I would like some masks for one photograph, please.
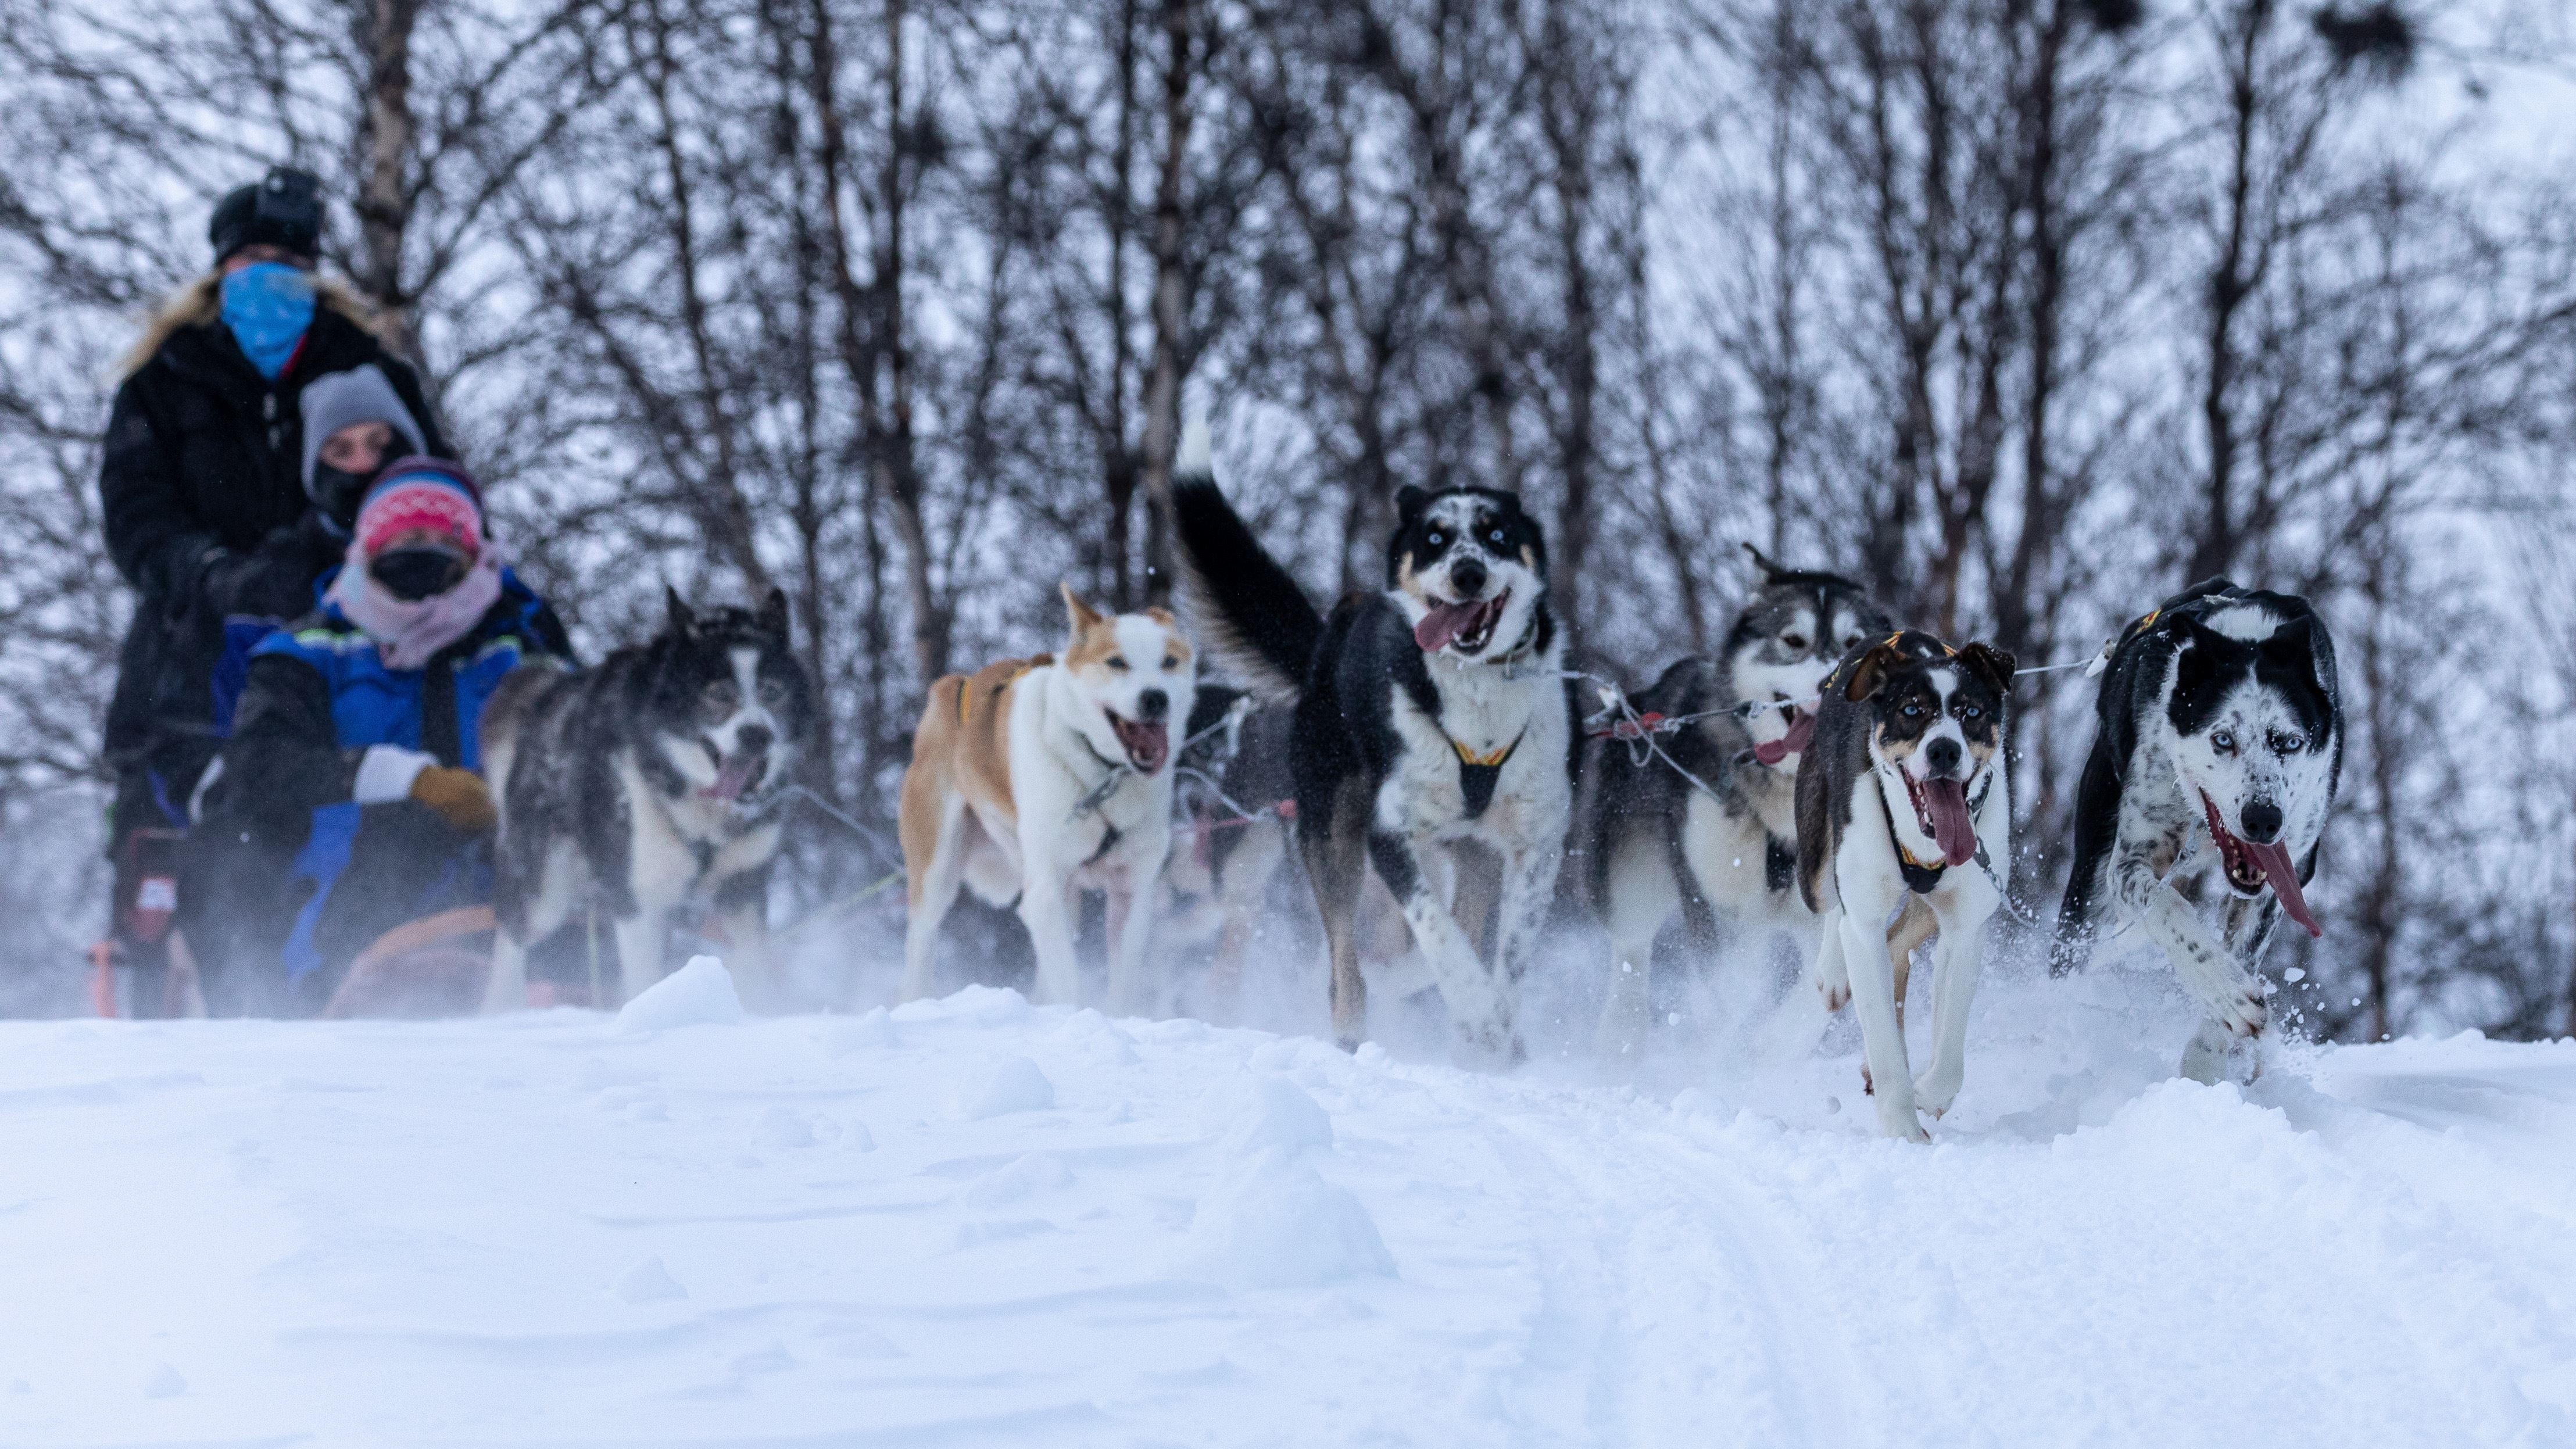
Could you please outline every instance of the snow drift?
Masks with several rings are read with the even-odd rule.
[[[0,1024],[0,1222],[10,1311],[0,1326],[0,1442],[40,1445],[310,1441],[329,1444],[1784,1445],[2568,1444],[2576,1432],[2576,1044],[2506,1046],[2469,1038],[2281,1054],[2251,1089],[2170,1080],[2186,1012],[2168,978],[2111,971],[2069,982],[1995,981],[1979,1004],[1967,1092],[1926,1149],[1871,1137],[1848,1028],[1793,1053],[1660,1048],[1633,1074],[1565,1056],[1501,1078],[1188,1021],[1114,1021],[983,990],[860,1017],[733,1021],[704,973],[647,1032],[577,1011],[453,1024],[65,1023]]]

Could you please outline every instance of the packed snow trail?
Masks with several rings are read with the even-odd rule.
[[[1980,1002],[1967,1091],[1928,1149],[1873,1139],[1847,1030],[1815,1055],[1725,1072],[1668,1052],[1636,1078],[1572,1057],[1498,1077],[1189,1021],[1116,1021],[984,989],[867,1016],[728,1021],[731,994],[695,977],[621,1020],[570,1011],[455,1024],[9,1023],[0,1033],[0,1442],[14,1444],[1083,1445],[2569,1445],[2576,1433],[2576,1043],[2513,1047],[2469,1038],[2285,1054],[2247,1091],[2168,1079],[2187,1014],[2165,980],[2110,972],[2069,983],[1998,982]]]

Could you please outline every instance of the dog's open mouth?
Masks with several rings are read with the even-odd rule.
[[[767,774],[769,763],[768,754],[764,751],[747,753],[728,760],[719,760],[717,780],[700,791],[704,796],[731,804],[739,803],[760,785]]]
[[[1966,794],[1966,781],[1954,779],[1917,780],[1911,773],[1901,771],[1920,830],[1935,842],[1947,866],[1962,866],[1975,858],[1978,846]]]
[[[2286,913],[2313,937],[2322,937],[2322,930],[2306,906],[2297,873],[2286,846],[2278,842],[2264,843],[2248,842],[2230,833],[2221,822],[2221,815],[2206,792],[2202,794],[2207,826],[2220,851],[2228,884],[2239,896],[2256,897],[2268,882]]]
[[[1788,724],[1786,732],[1780,739],[1757,743],[1753,749],[1755,760],[1766,766],[1775,766],[1791,756],[1802,754],[1812,739],[1816,721],[1815,713],[1803,707],[1790,705],[1788,709]],[[1786,696],[1778,696],[1779,702],[1786,703]]]
[[[1415,627],[1414,634],[1418,647],[1428,654],[1452,647],[1462,654],[1476,654],[1489,644],[1510,597],[1509,589],[1488,600],[1436,604]]]
[[[1140,772],[1149,775],[1158,771],[1168,759],[1169,751],[1168,729],[1165,723],[1131,721],[1113,711],[1104,711],[1131,765]]]

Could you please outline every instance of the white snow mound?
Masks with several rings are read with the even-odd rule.
[[[1185,1275],[1244,1289],[1314,1288],[1355,1278],[1395,1276],[1395,1265],[1376,1222],[1353,1192],[1324,1180],[1311,1164],[1279,1151],[1262,1151],[1230,1163],[1193,1218],[1187,1247],[1176,1266]]]
[[[979,1121],[1013,1113],[1048,1109],[1056,1103],[1053,1084],[1031,1059],[1024,1056],[1011,1056],[997,1063],[987,1075],[966,1085],[959,1095],[959,1115],[968,1121]]]
[[[703,955],[692,958],[684,967],[639,994],[619,1011],[612,1026],[619,1033],[630,1034],[684,1026],[740,1023],[746,1014],[730,973],[717,957]]]
[[[1284,1077],[1274,1075],[1237,1076],[1212,1087],[1201,1101],[1200,1122],[1230,1157],[1243,1158],[1269,1149],[1289,1154],[1332,1148],[1334,1137],[1330,1116],[1312,1096]]]

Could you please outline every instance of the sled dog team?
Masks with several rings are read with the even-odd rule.
[[[1404,954],[1387,940],[1397,917],[1470,1058],[1507,1065],[1523,1056],[1517,1005],[1570,835],[1585,853],[1584,895],[1615,949],[1601,1043],[1631,1050],[1649,1025],[1652,943],[1677,914],[1695,937],[1794,941],[1828,1010],[1855,1008],[1880,1131],[1915,1140],[1956,1098],[1984,937],[2011,859],[2008,769],[2015,659],[2000,649],[1902,627],[1853,580],[1755,558],[1762,578],[1714,658],[1682,660],[1632,700],[1605,686],[1593,721],[1551,608],[1545,535],[1510,492],[1402,489],[1381,591],[1356,592],[1321,614],[1214,484],[1202,424],[1188,428],[1174,494],[1185,613],[1103,614],[1064,588],[1070,630],[1062,653],[1001,661],[931,685],[899,802],[907,900],[904,996],[930,993],[939,927],[962,888],[1016,912],[1032,936],[1040,1000],[1076,999],[1079,891],[1105,895],[1111,1009],[1150,1011],[1160,996],[1147,971],[1157,903],[1188,866],[1226,921],[1219,977],[1239,959],[1245,923],[1284,852],[1248,844],[1208,851],[1209,801],[1235,826],[1233,785],[1287,815],[1325,928],[1335,1037],[1352,1049],[1367,1035],[1367,960]],[[2074,868],[2056,927],[2055,968],[2078,966],[2107,916],[2162,948],[2206,1012],[2181,1069],[2209,1081],[2267,1020],[2257,968],[2281,914],[2318,933],[2302,895],[2336,785],[2343,736],[2330,638],[2305,600],[2208,580],[2131,623],[2099,658],[2098,732],[2076,802]],[[656,975],[667,913],[691,897],[710,902],[757,988],[764,898],[784,800],[816,708],[775,594],[761,609],[694,613],[674,595],[663,634],[582,674],[522,670],[494,698],[486,730],[500,828],[494,1009],[524,1001],[523,950],[591,900],[614,921],[626,997]],[[1918,1076],[1908,1060],[1901,1015],[1912,952],[1931,942],[1932,1060]],[[2205,841],[2224,881],[2223,929],[2213,931],[2177,886],[2176,866]],[[1174,862],[1177,781],[1199,781],[1193,847]],[[1591,793],[1578,829],[1575,786],[1589,760]],[[1212,665],[1244,688],[1199,683]]]

